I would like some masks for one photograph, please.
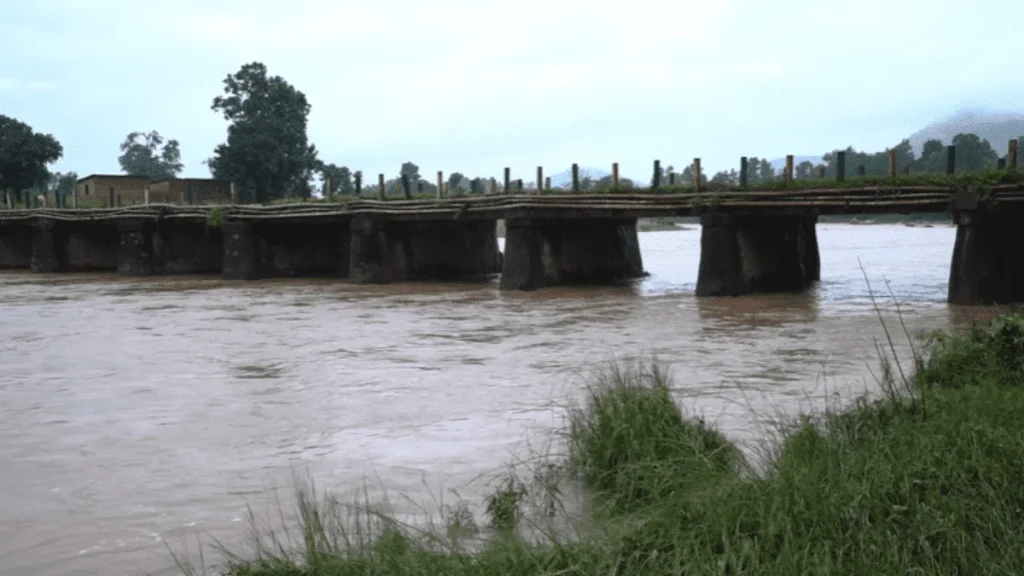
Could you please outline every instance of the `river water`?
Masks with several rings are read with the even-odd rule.
[[[123,279],[105,275],[40,276],[21,272],[0,273],[0,573],[26,575],[174,573],[169,549],[243,534],[245,507],[267,508],[273,487],[289,489],[297,472],[313,476],[319,488],[346,489],[364,480],[420,502],[457,488],[470,501],[479,496],[475,479],[534,449],[560,424],[559,407],[576,395],[585,374],[609,360],[655,355],[673,371],[680,401],[745,446],[757,443],[771,417],[819,409],[834,398],[847,399],[873,388],[874,340],[882,334],[860,266],[886,302],[888,279],[912,332],[963,325],[991,311],[948,307],[944,302],[955,229],[947,227],[818,225],[823,281],[807,294],[699,300],[693,296],[699,259],[699,228],[639,234],[647,278],[627,287],[499,293],[496,284],[353,286],[334,281],[273,281],[225,283],[216,278]],[[883,302],[890,326],[901,336],[890,303]]]

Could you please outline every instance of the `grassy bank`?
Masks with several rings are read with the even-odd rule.
[[[1024,316],[1004,316],[962,335],[934,335],[918,343],[919,358],[901,364],[883,358],[879,379],[884,393],[880,399],[864,399],[845,409],[795,421],[779,429],[779,441],[764,465],[754,470],[737,448],[702,420],[686,417],[671,397],[672,380],[657,365],[609,370],[593,381],[584,402],[569,413],[565,434],[567,453],[546,470],[584,485],[588,500],[585,527],[525,539],[512,526],[528,522],[523,503],[536,483],[509,478],[496,489],[487,506],[490,528],[467,546],[455,534],[474,523],[467,515],[449,515],[446,531],[414,532],[369,512],[343,512],[337,501],[300,493],[301,530],[293,546],[264,540],[244,555],[228,556],[222,573],[240,576],[391,574],[515,575],[562,574],[1024,574],[1024,435],[1019,430],[1024,407]],[[554,511],[559,492],[555,488],[550,512]]]

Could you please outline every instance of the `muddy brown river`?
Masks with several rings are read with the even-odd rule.
[[[538,449],[561,423],[560,408],[577,394],[586,373],[609,360],[656,355],[673,372],[680,401],[746,447],[756,444],[773,417],[811,410],[873,389],[874,339],[882,334],[858,261],[862,262],[877,292],[886,292],[885,279],[899,299],[911,331],[960,326],[991,311],[948,307],[944,302],[955,229],[948,227],[818,225],[823,281],[807,294],[699,300],[693,296],[699,259],[700,228],[639,234],[647,278],[625,287],[499,293],[496,283],[367,287],[326,280],[225,283],[216,278],[121,279],[111,275],[33,275],[26,272],[0,272],[0,575],[175,574],[169,550],[243,535],[246,505],[259,512],[270,506],[275,488],[290,490],[296,474],[313,476],[319,488],[343,491],[364,482],[420,502],[435,498],[477,500],[486,483],[476,477],[501,470],[505,463]],[[882,294],[890,325],[898,330],[889,296]]]

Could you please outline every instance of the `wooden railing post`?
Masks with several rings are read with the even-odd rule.
[[[701,158],[694,158],[693,163],[693,184],[695,192],[700,190],[701,182]]]
[[[571,189],[573,193],[578,193],[580,190],[579,167],[577,163],[573,163],[571,167],[571,171],[572,185]]]
[[[788,185],[792,183],[794,175],[794,155],[787,155],[785,159],[785,164],[784,179],[786,184]]]
[[[843,182],[845,179],[845,164],[846,156],[845,151],[838,151],[836,154],[836,180],[839,182]]]
[[[411,187],[411,183],[408,174],[402,174],[401,179],[402,187],[405,199],[411,199],[412,194]]]
[[[617,161],[612,164],[612,186],[613,190],[618,190],[619,186],[619,165]]]
[[[1008,145],[1007,162],[1007,170],[1016,170],[1018,166],[1018,148],[1019,140],[1015,139],[1009,141]]]
[[[233,205],[238,203],[238,196],[236,184],[232,181],[229,185],[229,189],[230,201]]]
[[[443,172],[438,170],[437,175],[437,190],[436,192],[437,198],[441,198],[444,196],[443,191],[444,187]]]
[[[947,148],[946,171],[947,174],[953,174],[955,171],[955,159],[956,161],[955,146],[950,144]]]
[[[660,160],[654,160],[653,167],[653,175],[651,183],[651,189],[655,191],[659,188],[661,180],[661,171]]]
[[[361,194],[362,179],[362,175],[361,171],[356,171],[354,175],[354,179],[355,195],[358,196]]]
[[[510,168],[505,166],[504,171],[504,186],[503,190],[506,195],[510,192]]]
[[[537,171],[536,186],[539,194],[543,188],[544,179],[543,174],[543,168],[540,166],[537,167]]]
[[[144,204],[147,205],[150,203],[150,187],[145,185],[144,190]]]
[[[896,153],[894,149],[890,149],[888,152],[888,177],[893,179],[896,175]]]
[[[551,188],[551,178],[549,177],[545,177],[545,188],[546,190],[550,190]]]
[[[748,158],[744,156],[740,158],[740,165],[739,186],[744,188],[748,186]]]
[[[675,174],[674,170],[670,170],[668,173],[668,181],[669,187],[674,187],[676,182]]]
[[[517,179],[517,193],[522,194],[524,189],[523,182],[524,181],[520,178],[521,179]]]
[[[77,209],[77,185],[76,187],[72,189],[72,207],[73,209]]]
[[[386,186],[385,185],[385,174],[379,174],[379,185],[378,196],[381,201],[385,199]]]

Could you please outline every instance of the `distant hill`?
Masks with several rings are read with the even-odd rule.
[[[917,154],[921,152],[924,142],[930,139],[938,139],[947,144],[951,143],[954,136],[959,133],[973,133],[984,139],[987,139],[998,153],[1004,154],[1009,140],[1024,136],[1024,114],[990,114],[971,112],[961,112],[947,119],[932,124],[909,136],[910,142]]]

